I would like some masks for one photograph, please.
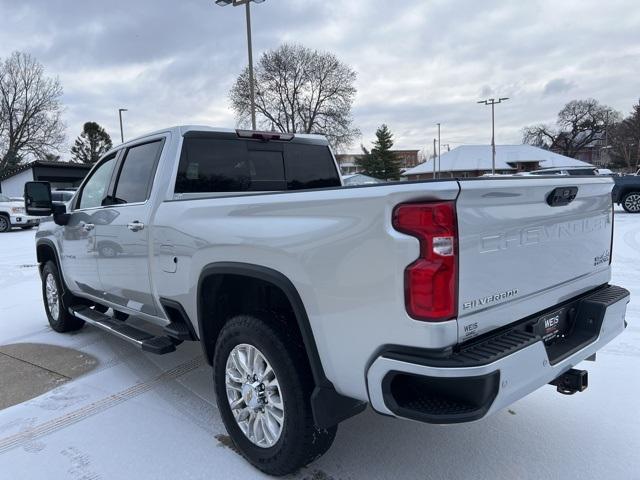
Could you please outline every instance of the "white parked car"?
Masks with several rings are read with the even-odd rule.
[[[3,194],[0,194],[0,233],[8,231],[13,227],[19,227],[23,229],[30,229],[39,224],[38,217],[29,216],[25,214],[24,201],[16,201],[9,197]]]

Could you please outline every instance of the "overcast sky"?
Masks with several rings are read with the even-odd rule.
[[[571,99],[593,97],[627,114],[640,95],[640,10],[637,0],[488,1],[466,0],[269,0],[252,6],[255,55],[289,41],[332,52],[358,72],[358,93],[353,112],[356,126],[363,132],[362,142],[369,143],[378,124],[388,123],[400,148],[429,148],[436,131],[435,123],[442,123],[442,144],[474,144],[490,142],[490,108],[475,103],[487,96],[508,96],[512,99],[496,108],[497,143],[520,143],[523,125],[554,120],[559,109]],[[68,144],[79,134],[83,123],[90,120],[104,125],[115,141],[119,141],[117,108],[125,107],[125,138],[170,125],[192,123],[229,127],[236,126],[226,93],[247,61],[244,10],[216,6],[212,0],[0,0],[0,58],[16,50],[32,53],[45,67],[48,74],[59,76],[63,85]]]

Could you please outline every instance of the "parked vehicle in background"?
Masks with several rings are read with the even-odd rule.
[[[51,192],[53,202],[63,203],[68,208],[70,202],[75,194],[76,189],[57,189]]]
[[[550,382],[562,394],[578,393],[587,387],[587,371],[572,368],[595,353],[624,330],[629,291],[610,284],[613,217],[610,177],[525,177],[438,180],[345,186],[325,137],[187,126],[162,130],[120,145],[95,164],[67,209],[52,202],[48,183],[27,182],[24,201],[30,213],[54,216],[42,223],[35,237],[45,311],[52,329],[62,333],[81,329],[86,322],[154,354],[171,353],[182,341],[199,341],[213,370],[214,390],[221,417],[238,451],[260,470],[273,475],[288,475],[329,450],[340,422],[362,411],[368,402],[378,414],[436,424],[471,422],[491,415]],[[136,317],[134,324],[120,320],[117,314]]]
[[[613,200],[616,204],[621,205],[626,212],[633,213],[640,213],[640,176],[636,175],[628,175],[613,177],[615,184],[612,193]]]
[[[358,173],[354,174],[342,175],[343,184],[346,186],[365,185],[377,184],[384,183],[385,181],[373,177]]]
[[[0,233],[9,231],[13,227],[19,227],[23,229],[30,229],[37,225],[40,220],[36,217],[25,215],[25,208],[24,201],[14,201],[9,197],[3,194],[0,194]]]
[[[557,167],[541,169],[528,172],[523,172],[527,175],[560,175],[569,176],[598,175],[598,169],[595,167],[584,167],[577,166],[573,167]]]

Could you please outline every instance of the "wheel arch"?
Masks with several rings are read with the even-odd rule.
[[[41,239],[36,242],[36,256],[40,272],[41,273],[45,263],[51,260],[56,264],[61,277],[63,289],[67,291],[66,283],[65,283],[57,250],[53,241],[46,239]]]
[[[237,262],[219,262],[206,265],[200,273],[197,289],[197,315],[198,331],[207,361],[211,363],[217,335],[227,319],[208,318],[212,315],[207,313],[205,302],[215,299],[222,281],[230,276],[243,278],[249,281],[260,281],[272,286],[283,293],[290,306],[302,339],[314,380],[315,386],[311,401],[315,423],[322,428],[328,428],[364,410],[366,403],[338,394],[331,381],[326,377],[304,304],[295,286],[287,276],[273,269],[259,265]],[[205,298],[204,288],[212,285],[213,291],[210,297]]]

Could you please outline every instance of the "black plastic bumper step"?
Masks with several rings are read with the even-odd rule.
[[[175,339],[183,341],[190,341],[194,340],[194,339],[188,327],[182,323],[172,322],[167,325],[163,329],[166,335]]]
[[[175,344],[174,340],[166,336],[158,336],[140,328],[125,323],[83,305],[69,307],[71,314],[78,318],[107,332],[119,337],[132,343],[145,351],[156,354],[165,354],[175,351]]]

